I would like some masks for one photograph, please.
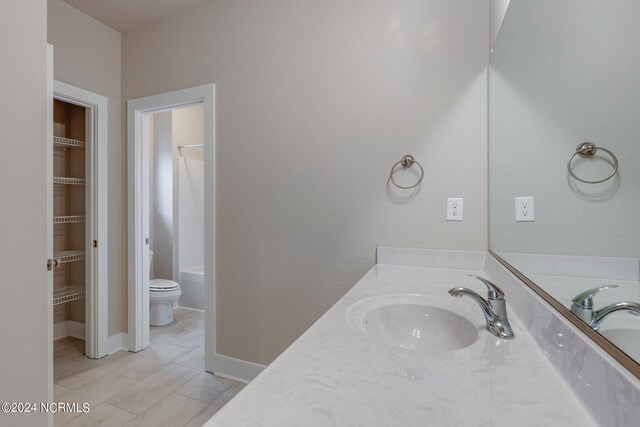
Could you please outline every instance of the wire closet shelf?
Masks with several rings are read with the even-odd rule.
[[[85,251],[69,250],[67,251],[54,252],[54,258],[61,264],[77,261],[85,260]]]
[[[60,148],[85,148],[85,141],[67,138],[56,136],[53,137],[54,146]]]
[[[61,287],[54,288],[53,305],[57,305],[65,303],[84,298],[85,296],[85,289],[81,287],[75,286],[59,286]]]
[[[83,215],[75,215],[73,216],[57,216],[53,217],[53,224],[57,224],[82,223],[85,222],[85,216]]]
[[[85,179],[80,178],[64,177],[54,176],[53,179],[53,183],[55,184],[68,185],[84,185],[86,181]]]

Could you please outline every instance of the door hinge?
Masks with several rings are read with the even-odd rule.
[[[149,237],[145,238],[145,245],[146,245],[148,246],[150,242],[149,238],[147,238]]]
[[[92,246],[95,248],[99,247],[98,246],[98,242],[97,240],[93,240],[92,242]]]

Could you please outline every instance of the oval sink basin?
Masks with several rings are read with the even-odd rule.
[[[479,342],[481,326],[470,321],[467,317],[456,312],[461,306],[451,298],[437,298],[421,294],[392,294],[368,297],[354,303],[345,313],[345,320],[350,327],[363,333],[380,343],[424,355],[433,355],[447,353],[454,353],[466,359],[475,356],[483,350],[473,343]],[[468,352],[474,348],[473,354]]]
[[[466,318],[446,309],[420,304],[402,303],[379,307],[370,311],[364,316],[363,325],[365,332],[371,336],[387,344],[420,353],[439,353],[458,350],[469,346],[478,340],[478,332],[475,326]]]

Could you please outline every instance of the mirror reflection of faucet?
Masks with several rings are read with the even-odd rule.
[[[607,289],[617,288],[617,285],[610,285],[588,290],[578,295],[572,299],[571,311],[593,329],[597,331],[606,317],[615,312],[623,310],[640,317],[640,303],[623,301],[608,305],[597,311],[594,308],[593,300],[596,294]]]

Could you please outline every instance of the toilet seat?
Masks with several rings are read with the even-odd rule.
[[[154,279],[149,281],[149,292],[172,292],[180,289],[180,285],[174,281],[163,279]]]

